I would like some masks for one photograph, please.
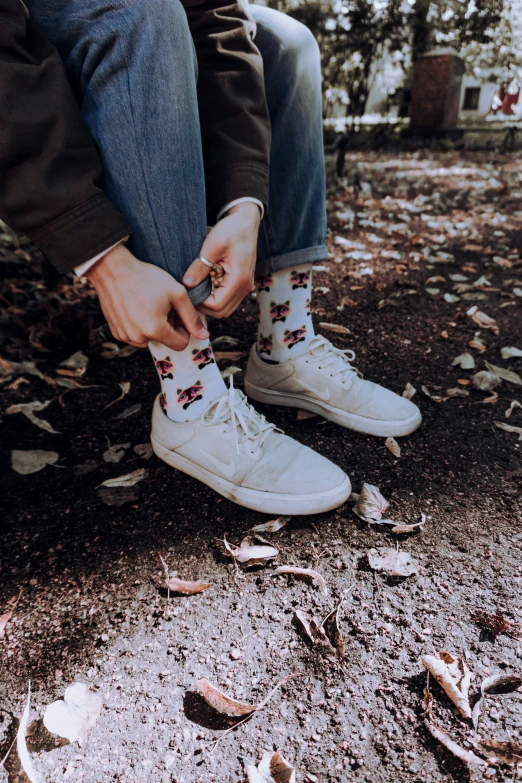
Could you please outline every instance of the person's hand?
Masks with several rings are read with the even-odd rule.
[[[201,255],[210,262],[220,264],[225,273],[219,287],[201,304],[197,308],[200,312],[218,318],[227,317],[235,311],[244,297],[253,289],[256,258],[257,238],[261,217],[260,210],[257,204],[250,202],[244,202],[232,208],[227,215],[211,229],[201,249]],[[183,284],[188,288],[192,288],[206,278],[211,272],[209,267],[197,259],[188,268],[183,278]]]
[[[198,339],[206,339],[209,334],[188,296],[186,289],[167,272],[156,266],[139,261],[122,245],[118,245],[87,271],[86,276],[96,289],[102,309],[113,335],[116,339],[138,347],[146,347],[149,341],[156,340],[176,351],[184,350],[189,340],[189,333]]]

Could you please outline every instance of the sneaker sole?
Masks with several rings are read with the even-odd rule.
[[[396,437],[405,436],[415,431],[421,425],[422,417],[419,411],[407,419],[398,421],[384,421],[376,420],[349,413],[303,395],[286,393],[268,390],[256,386],[245,379],[245,391],[247,395],[256,401],[271,405],[279,405],[304,409],[315,413],[346,428],[362,433],[382,437]]]
[[[296,495],[267,492],[240,487],[211,472],[173,451],[168,450],[151,437],[152,448],[156,455],[167,464],[195,478],[213,489],[219,494],[244,507],[265,513],[280,515],[305,515],[321,513],[337,508],[347,500],[351,492],[351,484],[347,475],[341,485],[331,490],[311,495],[304,494]]]

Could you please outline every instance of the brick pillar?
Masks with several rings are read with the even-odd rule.
[[[457,128],[462,76],[465,70],[463,60],[452,50],[435,50],[424,55],[417,60],[415,66],[412,89],[410,112],[410,125],[413,130],[449,130]]]

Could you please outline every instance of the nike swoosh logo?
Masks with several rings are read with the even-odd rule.
[[[323,390],[320,390],[308,385],[303,380],[298,380],[298,383],[307,390],[311,392],[322,400],[327,401],[329,400],[331,395],[329,389],[325,386]]]
[[[212,455],[208,453],[197,447],[200,452],[205,456],[207,460],[211,463],[223,474],[228,477],[232,477],[236,473],[235,463],[231,458],[227,464],[219,460]]]

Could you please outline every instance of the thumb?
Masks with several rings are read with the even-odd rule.
[[[219,225],[214,227],[207,236],[201,248],[200,256],[190,265],[186,271],[182,281],[185,286],[189,288],[194,287],[208,277],[211,272],[211,268],[201,260],[201,257],[205,259],[211,264],[217,263],[221,261],[223,254],[223,243],[220,239],[220,232],[217,231]]]
[[[199,340],[204,340],[209,337],[209,333],[201,317],[190,300],[186,291],[182,297],[177,293],[170,298],[170,302],[179,319],[189,333]]]

